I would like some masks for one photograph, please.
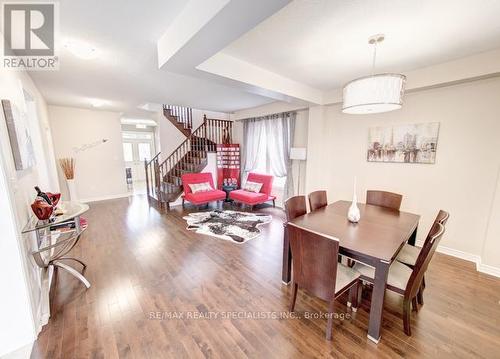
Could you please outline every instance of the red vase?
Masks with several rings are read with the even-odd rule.
[[[54,207],[46,202],[42,200],[35,200],[35,201],[31,206],[32,209],[34,213],[39,220],[46,220],[50,218],[54,210]]]

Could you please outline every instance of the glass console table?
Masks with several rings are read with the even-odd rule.
[[[90,288],[90,282],[85,278],[83,274],[86,268],[86,264],[77,258],[65,256],[76,246],[83,232],[87,229],[87,225],[86,221],[82,220],[81,215],[89,210],[89,206],[83,203],[69,202],[60,202],[57,208],[64,213],[47,220],[42,221],[33,216],[23,230],[22,234],[34,232],[36,234],[37,248],[31,253],[37,265],[41,268],[47,269],[51,266],[63,269],[78,279],[88,288]],[[81,264],[83,268],[81,273],[71,266],[62,261],[73,261]]]

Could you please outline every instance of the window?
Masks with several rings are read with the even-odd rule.
[[[151,147],[150,143],[138,143],[138,147],[139,159],[140,161],[147,160],[149,161],[151,158]]]
[[[124,142],[123,144],[123,148],[124,158],[125,162],[133,162],[133,150],[132,143]]]

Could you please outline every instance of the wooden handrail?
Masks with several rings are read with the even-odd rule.
[[[145,161],[148,166],[150,164],[160,156],[161,152],[158,152],[151,160],[147,161],[147,160]]]

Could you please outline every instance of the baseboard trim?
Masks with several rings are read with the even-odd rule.
[[[110,200],[115,199],[128,197],[133,195],[129,193],[123,193],[121,194],[107,196],[95,197],[83,199],[81,199],[78,201],[85,203],[102,201],[106,200]]]
[[[480,263],[476,263],[476,269],[480,272],[493,276],[498,277],[500,278],[500,268]]]
[[[479,272],[494,276],[500,278],[500,268],[488,265],[482,263],[482,260],[480,256],[451,248],[443,246],[438,246],[437,251],[438,252],[475,263],[476,265],[476,270]],[[423,241],[417,239],[416,244],[417,246],[422,247]]]

